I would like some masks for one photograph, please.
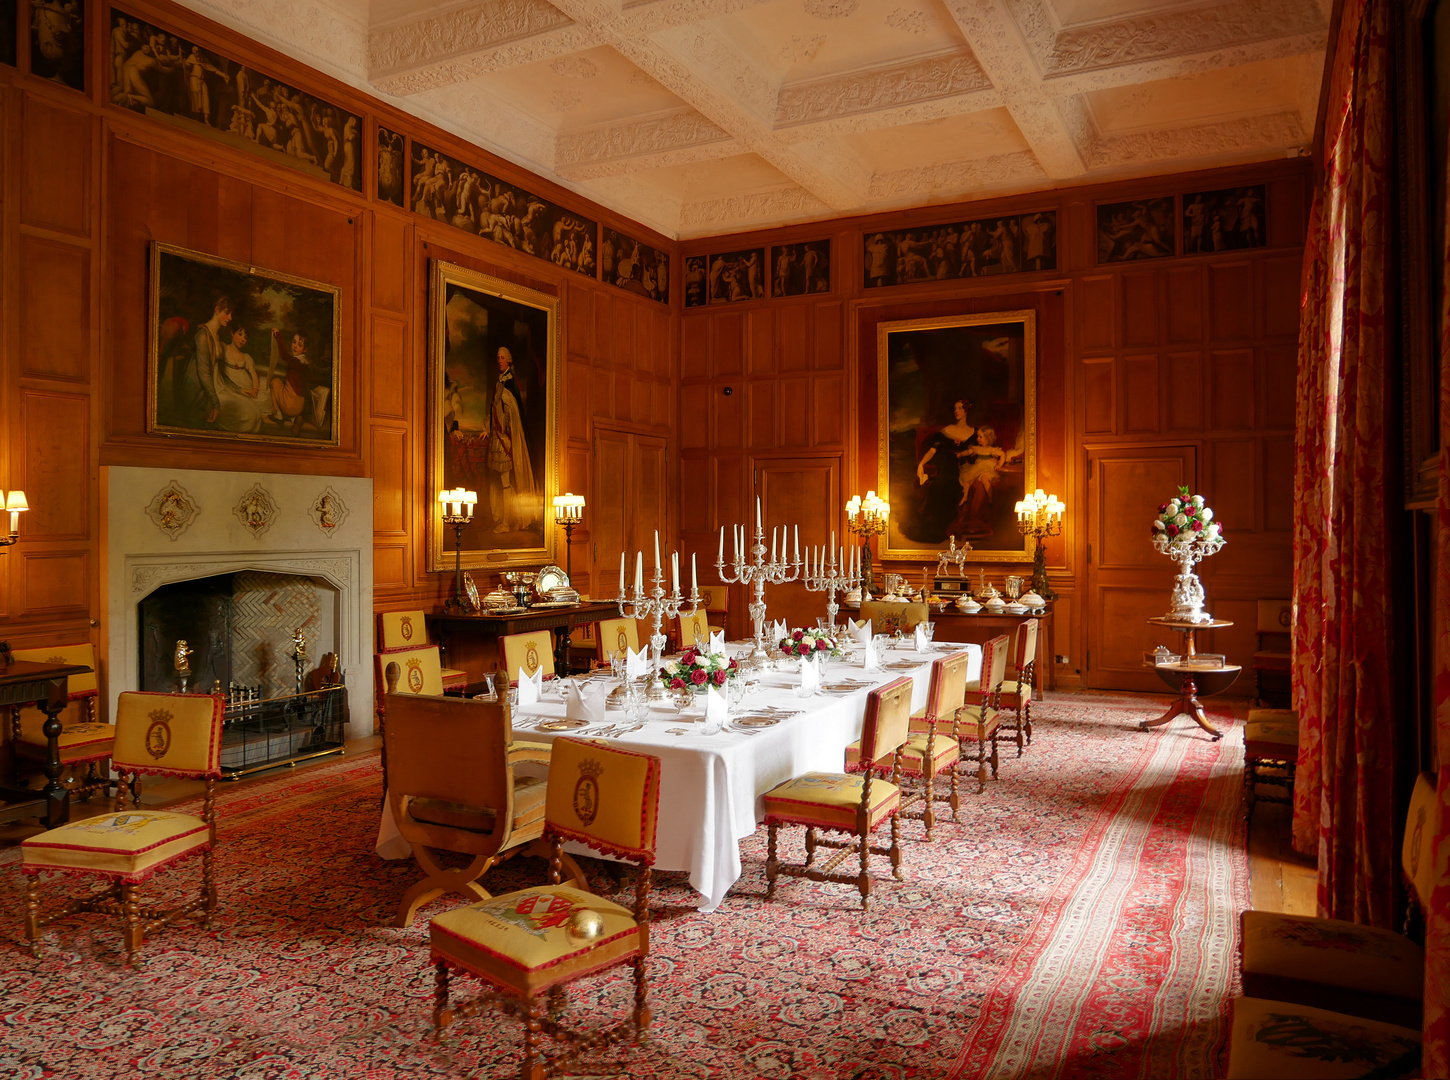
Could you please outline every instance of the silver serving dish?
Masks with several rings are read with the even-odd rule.
[[[570,588],[570,579],[563,569],[555,565],[550,564],[543,567],[533,576],[532,583],[535,594],[540,600],[549,600],[557,598],[549,595],[557,590]]]

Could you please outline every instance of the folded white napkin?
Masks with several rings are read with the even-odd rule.
[[[541,696],[543,676],[542,668],[536,671],[532,677],[528,676],[521,666],[518,670],[518,704],[521,708],[525,706],[537,704]]]
[[[586,693],[574,680],[564,680],[563,689],[566,718],[587,721],[598,719],[603,713],[603,688],[592,688]]]
[[[726,652],[724,635],[723,632],[711,632],[707,649],[709,654],[723,654]]]
[[[649,666],[646,649],[642,649],[637,652],[633,650],[627,650],[626,659],[626,676],[631,679],[646,676],[649,672]]]
[[[728,711],[726,694],[712,686],[707,687],[705,698],[704,733],[712,733],[719,730],[725,723]]]
[[[928,650],[929,644],[923,624],[918,623],[914,629],[914,647],[917,652],[924,652]]]
[[[868,671],[875,671],[878,667],[874,639],[868,635],[865,640],[862,652],[862,658],[863,670]]]
[[[869,619],[859,623],[852,621],[850,624],[850,631],[852,639],[857,642],[863,644],[869,644],[872,638],[872,624]]]
[[[803,690],[809,690],[812,694],[819,688],[820,676],[819,668],[813,658],[799,657],[800,683]]]
[[[782,620],[778,620],[773,623],[772,630],[773,640],[778,642],[786,637],[788,632],[788,627],[786,622]]]

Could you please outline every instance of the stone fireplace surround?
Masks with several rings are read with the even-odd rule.
[[[160,585],[249,570],[302,575],[326,582],[338,591],[336,646],[348,688],[350,738],[373,733],[372,480],[331,476],[141,468],[112,466],[100,470],[106,533],[104,549],[108,623],[103,659],[112,714],[118,693],[139,688],[140,652],[139,602]],[[321,656],[309,654],[309,665],[314,666]]]

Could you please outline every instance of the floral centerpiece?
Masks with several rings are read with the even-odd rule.
[[[1187,487],[1179,487],[1179,495],[1158,506],[1158,515],[1151,524],[1150,533],[1153,547],[1181,564],[1173,592],[1170,618],[1193,622],[1209,622],[1213,617],[1202,609],[1205,597],[1201,583],[1192,569],[1196,563],[1220,550],[1225,542],[1221,526],[1201,495],[1191,494]]]
[[[711,685],[721,689],[732,679],[738,677],[739,669],[736,661],[721,653],[708,653],[691,648],[686,650],[675,660],[665,664],[659,671],[665,687],[672,690],[688,689],[701,692]]]
[[[831,656],[840,656],[840,649],[837,640],[823,630],[798,628],[791,631],[778,642],[778,649],[785,657],[808,657],[816,655]]]

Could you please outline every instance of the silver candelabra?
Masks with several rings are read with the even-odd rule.
[[[682,596],[679,589],[678,564],[675,560],[672,591],[667,593],[664,588],[664,571],[657,561],[648,595],[644,590],[641,573],[636,572],[634,594],[629,597],[622,588],[618,606],[622,617],[636,619],[650,618],[652,627],[650,639],[651,670],[649,696],[651,700],[664,700],[665,695],[660,676],[666,639],[662,628],[665,618],[677,619],[688,603],[689,609],[685,614],[692,615],[697,611],[701,599],[692,571],[692,585],[688,599]],[[673,554],[672,561],[679,557]]]
[[[778,558],[774,531],[768,560],[764,529],[761,520],[760,503],[758,498],[754,542],[745,551],[741,551],[745,530],[743,526],[735,526],[734,558],[731,564],[734,577],[727,574],[724,550],[724,527],[720,531],[720,544],[716,567],[722,582],[753,585],[755,596],[747,608],[754,624],[754,648],[748,658],[753,664],[762,665],[771,662],[772,654],[765,646],[764,623],[767,610],[764,595],[766,584],[782,584],[800,579],[803,564],[800,555],[797,529],[795,533],[795,552],[793,560],[789,558],[786,537],[782,535]]]
[[[844,547],[837,552],[834,533],[829,550],[818,548],[808,550],[803,580],[807,591],[827,592],[827,609],[831,635],[835,634],[835,621],[840,606],[836,603],[836,593],[859,587],[861,578],[855,549],[849,557]]]

